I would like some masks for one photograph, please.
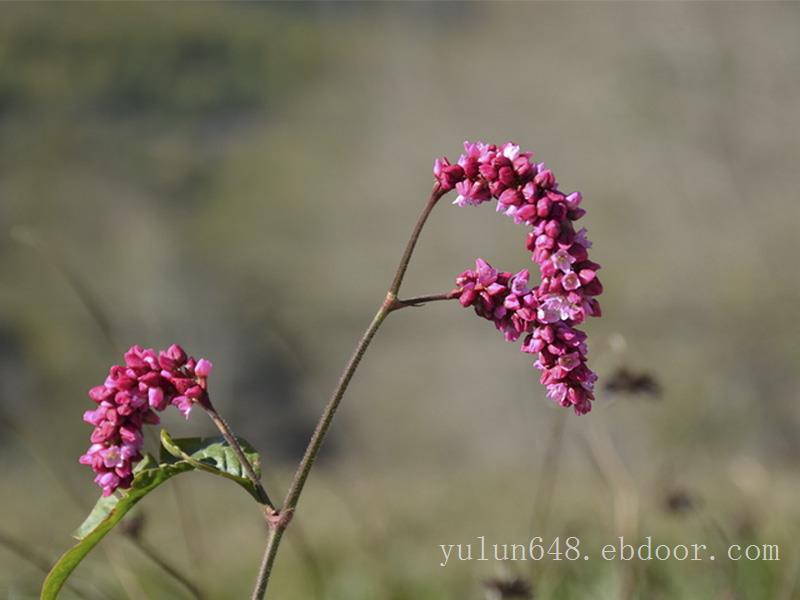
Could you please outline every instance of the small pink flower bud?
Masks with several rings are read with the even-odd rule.
[[[195,368],[195,372],[197,376],[202,378],[206,378],[210,376],[213,369],[213,363],[206,359],[203,358],[199,359]]]
[[[148,395],[148,400],[149,406],[157,410],[162,410],[166,407],[167,401],[163,389],[159,387],[149,388]]]
[[[513,188],[508,188],[499,196],[498,201],[500,204],[509,205],[518,205],[522,203],[524,199],[523,195],[517,190]]]

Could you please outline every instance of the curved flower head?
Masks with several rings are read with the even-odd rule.
[[[592,390],[596,376],[586,364],[585,334],[573,328],[588,316],[601,316],[600,306],[595,297],[603,291],[596,273],[601,266],[588,260],[588,249],[593,246],[586,236],[586,229],[575,230],[574,223],[585,214],[581,192],[564,193],[560,190],[554,173],[542,163],[534,163],[530,152],[523,152],[517,144],[510,142],[498,145],[467,141],[457,163],[461,170],[446,172],[451,162],[445,157],[436,160],[434,172],[443,190],[455,189],[458,195],[453,203],[459,206],[472,206],[496,199],[497,211],[530,228],[525,241],[533,262],[538,265],[542,280],[538,286],[529,290],[527,269],[514,275],[496,270],[479,258],[474,271],[466,271],[457,278],[454,293],[464,307],[472,306],[478,315],[493,322],[508,341],[526,335],[521,351],[537,355],[535,366],[542,371],[541,382],[546,386],[548,397],[564,406],[572,406],[576,413],[583,414],[591,410]]]
[[[102,488],[104,497],[111,494],[117,489],[130,487],[134,465],[143,458],[143,427],[147,424],[158,424],[158,413],[173,404],[186,418],[194,404],[208,404],[207,380],[213,369],[212,363],[206,359],[194,360],[179,346],[174,344],[161,352],[133,345],[124,355],[124,365],[112,365],[104,385],[91,388],[88,396],[98,405],[96,409],[84,412],[84,420],[95,427],[91,435],[92,446],[79,459],[79,463],[89,465],[96,472],[95,482]]]

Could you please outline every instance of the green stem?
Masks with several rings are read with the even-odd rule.
[[[337,386],[327,404],[315,428],[303,457],[297,469],[281,510],[269,521],[270,525],[267,543],[252,596],[252,600],[260,600],[264,598],[269,580],[282,537],[291,520],[310,472],[344,394],[370,343],[388,314],[398,309],[428,301],[447,299],[445,294],[421,297],[405,301],[398,300],[397,296],[419,236],[431,212],[444,193],[437,184],[433,189],[427,203],[419,217],[405,248],[393,280],[383,302],[359,341],[341,376]]]

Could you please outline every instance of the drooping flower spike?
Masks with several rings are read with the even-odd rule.
[[[541,163],[532,162],[532,152],[521,152],[519,146],[510,142],[500,145],[464,142],[465,152],[454,165],[445,157],[435,160],[434,175],[443,191],[456,190],[457,196],[453,203],[459,206],[474,206],[495,199],[497,211],[530,228],[525,242],[532,261],[538,265],[542,279],[538,287],[528,288],[529,272],[524,269],[515,274],[495,270],[484,260],[478,259],[474,270],[467,270],[457,277],[454,293],[464,307],[472,306],[478,315],[492,321],[509,342],[525,335],[521,350],[538,356],[534,364],[542,373],[540,380],[546,387],[548,397],[563,406],[571,406],[579,415],[590,411],[596,376],[587,365],[586,334],[574,328],[589,316],[598,317],[602,313],[595,297],[602,293],[602,286],[596,275],[601,266],[588,259],[588,250],[592,244],[587,238],[585,229],[576,230],[573,224],[585,214],[580,191],[566,194],[560,190],[554,174]]]
[[[193,404],[208,405],[207,378],[212,372],[213,364],[206,359],[194,360],[179,345],[174,345],[157,353],[152,349],[145,349],[135,345],[124,354],[124,364],[112,366],[104,384],[91,389],[88,396],[99,406],[94,410],[85,412],[83,420],[95,427],[90,438],[92,444],[84,455],[79,458],[80,463],[91,466],[96,473],[95,482],[103,489],[103,496],[108,496],[117,489],[130,487],[133,478],[132,469],[143,457],[143,425],[158,424],[160,420],[157,413],[171,405],[176,407],[187,419]]]

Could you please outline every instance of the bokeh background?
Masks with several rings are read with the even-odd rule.
[[[515,140],[553,168],[564,189],[583,191],[594,259],[602,263],[604,317],[588,323],[592,364],[603,378],[593,413],[581,419],[549,404],[528,360],[484,322],[450,302],[394,313],[380,332],[347,395],[278,561],[272,592],[278,599],[476,599],[499,596],[489,580],[525,579],[539,598],[799,599],[800,532],[799,283],[796,262],[800,144],[800,4],[790,3],[85,4],[19,4],[0,6],[0,593],[9,598],[36,598],[43,576],[34,564],[58,557],[99,493],[88,469],[75,461],[88,443],[86,389],[101,382],[120,345],[164,346],[174,341],[215,362],[212,395],[235,429],[261,450],[269,488],[280,497],[338,372],[384,294],[405,241],[431,187],[431,161],[444,153],[456,159],[463,139]],[[143,501],[143,537],[215,599],[248,596],[264,541],[258,513],[241,490],[203,474],[190,474]],[[487,207],[462,210],[442,202],[424,231],[403,289],[405,296],[445,291],[477,255],[511,271],[527,266],[523,231]],[[187,593],[123,534],[115,531],[78,569],[73,582],[100,598],[179,598]],[[722,557],[727,543],[780,543],[780,562],[622,563],[599,560],[599,547],[620,535],[678,543],[706,542]],[[525,543],[533,536],[579,536],[594,558],[585,562],[452,562],[442,569],[440,543]],[[174,413],[164,423],[174,435],[214,432],[202,413],[185,422]]]

